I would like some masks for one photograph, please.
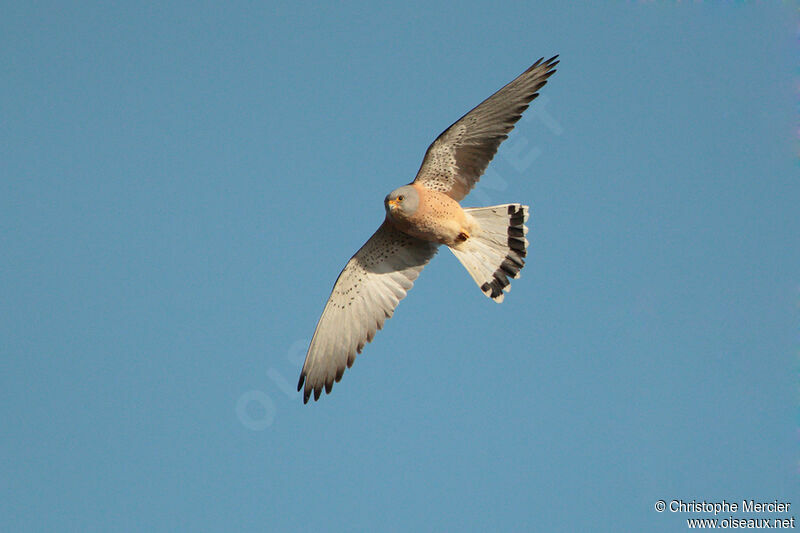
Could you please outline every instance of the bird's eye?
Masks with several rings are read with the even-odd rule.
[[[404,195],[399,195],[397,198],[397,200],[402,202],[404,199]]]

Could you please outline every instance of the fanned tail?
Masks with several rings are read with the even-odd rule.
[[[490,207],[463,209],[475,223],[471,235],[462,243],[450,248],[484,293],[488,297],[499,303],[503,302],[504,294],[510,290],[509,277],[516,279],[524,265],[528,242],[525,237],[527,230],[525,223],[528,219],[528,207],[520,204],[506,204]]]

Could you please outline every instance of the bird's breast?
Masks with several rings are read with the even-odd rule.
[[[419,205],[414,214],[408,217],[393,217],[392,221],[398,229],[408,234],[424,240],[453,246],[463,242],[465,233],[468,236],[471,229],[464,212],[459,203],[445,194],[413,184],[419,195]]]

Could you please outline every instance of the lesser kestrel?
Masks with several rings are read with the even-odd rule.
[[[539,60],[519,76],[469,112],[443,132],[429,147],[414,181],[389,193],[384,200],[386,215],[382,225],[344,267],[334,286],[312,338],[298,384],[298,391],[305,385],[303,400],[307,403],[312,392],[316,401],[324,388],[328,393],[361,351],[392,314],[423,268],[442,245],[446,245],[457,257],[487,297],[499,303],[511,286],[508,278],[518,278],[526,256],[528,207],[518,203],[479,208],[462,208],[459,203],[475,185],[507,135],[552,74],[558,62],[556,56],[546,61]]]

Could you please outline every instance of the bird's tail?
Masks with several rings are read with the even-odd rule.
[[[503,302],[504,292],[510,291],[510,282],[508,278],[518,278],[524,263],[528,242],[525,236],[528,230],[524,223],[528,220],[528,207],[520,204],[506,204],[496,206],[464,209],[473,223],[472,232],[464,242],[450,248],[484,293],[488,297],[499,303]]]

